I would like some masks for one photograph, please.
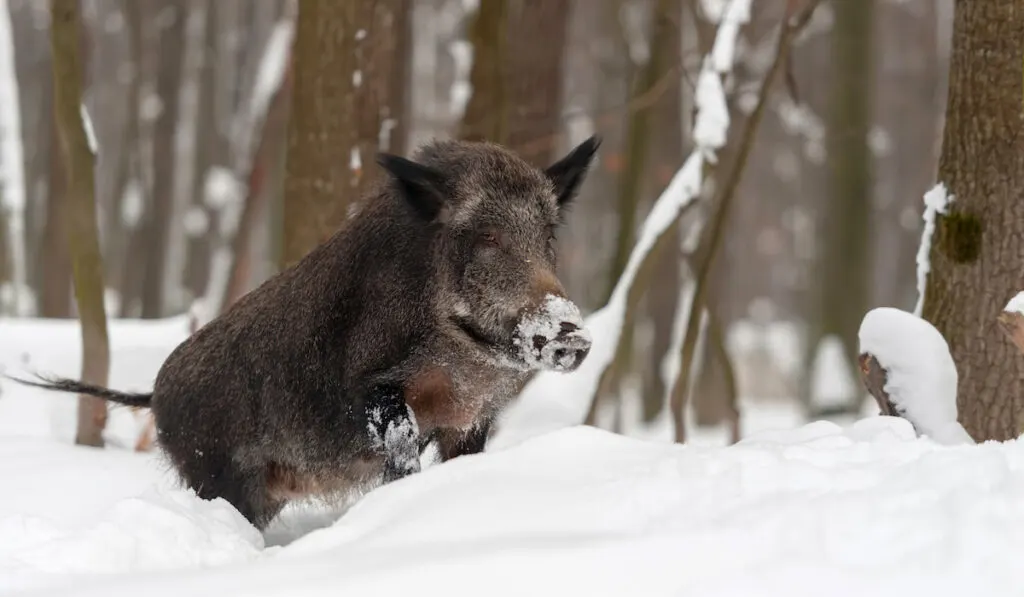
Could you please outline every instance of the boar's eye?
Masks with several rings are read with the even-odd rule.
[[[496,230],[492,228],[485,228],[478,232],[477,240],[477,244],[484,246],[497,247],[501,247],[501,242],[500,233]]]

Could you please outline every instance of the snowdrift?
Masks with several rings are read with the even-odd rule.
[[[747,595],[1019,595],[1018,559],[1024,548],[1024,449],[1016,442],[948,447],[918,437],[904,419],[876,417],[845,428],[819,422],[794,430],[763,433],[728,448],[699,448],[631,439],[583,426],[543,434],[512,448],[459,459],[370,492],[333,525],[311,532],[282,547],[264,547],[264,539],[223,501],[204,502],[177,488],[153,457],[48,444],[37,440],[9,439],[0,442],[0,477],[11,490],[0,495],[0,595],[34,588],[33,595],[159,596],[204,595],[289,596],[322,595],[480,595]]]

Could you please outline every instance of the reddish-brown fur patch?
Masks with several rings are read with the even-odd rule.
[[[531,281],[531,297],[534,303],[539,306],[548,295],[552,295],[565,298],[566,294],[564,289],[557,277],[549,270],[542,268],[535,268],[532,274]]]
[[[270,462],[267,466],[266,478],[267,492],[272,499],[285,501],[302,498],[315,493],[319,493],[319,484],[310,475],[303,475],[294,469],[275,462]]]
[[[421,432],[440,427],[448,427],[461,428],[471,426],[477,414],[470,404],[463,404],[458,400],[454,390],[454,384],[449,374],[440,367],[429,367],[414,375],[405,388],[405,399],[414,412]]]
[[[379,475],[380,462],[372,458],[355,458],[340,470],[332,471],[328,474],[317,474],[299,471],[287,465],[272,461],[267,465],[266,480],[267,493],[272,500],[283,501],[300,500],[308,497],[329,498],[333,495],[343,493],[347,490],[359,488]]]

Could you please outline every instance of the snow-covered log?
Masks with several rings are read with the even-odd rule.
[[[902,310],[890,308],[876,308],[866,314],[859,329],[861,376],[865,386],[878,403],[883,415],[899,416],[908,420],[918,433],[940,443],[954,445],[974,442],[958,421],[957,398],[958,373],[946,342],[937,329],[925,320]]]

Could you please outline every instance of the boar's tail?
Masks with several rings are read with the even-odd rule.
[[[45,378],[37,376],[41,381],[30,381],[4,375],[9,379],[23,385],[55,391],[89,395],[129,407],[149,407],[151,402],[152,393],[127,393],[115,391],[101,386],[88,384],[64,378]]]

